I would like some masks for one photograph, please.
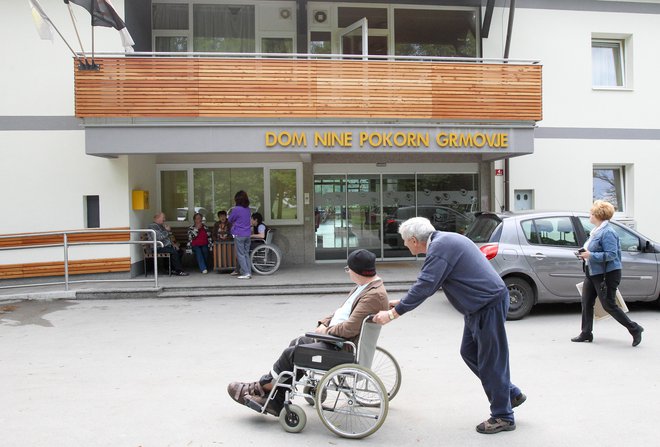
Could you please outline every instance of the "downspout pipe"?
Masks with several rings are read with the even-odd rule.
[[[511,39],[514,17],[515,9],[515,0],[510,0],[510,4],[506,40],[504,54],[503,58],[508,60],[509,56]],[[504,191],[505,195],[504,199],[504,206],[506,211],[510,211],[510,186],[509,179],[510,181],[509,170],[510,166],[509,159],[510,158],[506,158],[504,168]]]

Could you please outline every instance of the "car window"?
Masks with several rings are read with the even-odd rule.
[[[521,222],[521,226],[527,241],[531,244],[559,246],[574,247],[578,246],[576,233],[570,217],[549,217],[538,219],[530,219]]]
[[[621,250],[627,252],[636,252],[640,251],[641,244],[639,238],[631,232],[623,227],[616,224],[610,224],[619,238],[621,246]],[[591,223],[587,217],[580,217],[580,222],[584,229],[587,236],[588,237],[595,226]]]
[[[494,215],[479,215],[470,225],[464,235],[476,243],[493,242],[499,234],[496,231],[501,224],[501,219]]]

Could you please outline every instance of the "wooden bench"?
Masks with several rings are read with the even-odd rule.
[[[147,267],[149,261],[154,262],[153,244],[142,244],[143,252],[143,260],[144,274],[146,278],[148,272]],[[164,252],[156,252],[155,256],[157,259],[167,259],[168,271],[168,275],[171,276],[171,270],[170,253]],[[141,241],[151,241],[149,233],[143,233],[140,238]]]
[[[192,254],[192,250],[188,246],[188,234],[187,236],[188,227],[171,227],[170,240],[174,243],[178,243],[181,249],[183,249],[185,254]],[[149,244],[143,244],[143,262],[145,277],[147,276],[147,262],[149,261],[153,262],[154,255],[153,254],[153,245]],[[167,259],[168,271],[168,275],[171,276],[172,271],[171,266],[170,253],[164,252],[157,252],[156,257],[159,259]],[[141,241],[147,241],[151,239],[148,234],[144,233],[141,237]],[[181,260],[183,264],[183,255]]]

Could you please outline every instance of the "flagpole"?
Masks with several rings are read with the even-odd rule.
[[[79,33],[77,27],[74,15],[73,14],[72,9],[70,5],[70,3],[67,3],[68,8],[74,29],[78,40],[80,45],[81,50],[84,56],[86,66],[87,65],[90,64],[89,63],[87,59]]]

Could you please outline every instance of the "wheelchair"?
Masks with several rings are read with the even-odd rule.
[[[340,351],[300,345],[294,349],[294,371],[283,371],[275,378],[273,387],[263,406],[251,401],[248,406],[265,415],[268,404],[273,400],[278,389],[283,389],[285,393],[284,405],[279,414],[279,421],[286,432],[296,433],[302,431],[306,425],[307,415],[302,407],[291,402],[295,397],[300,396],[315,408],[323,424],[332,432],[341,437],[359,439],[375,433],[384,423],[388,413],[389,402],[398,392],[401,382],[401,373],[398,363],[389,352],[376,346],[381,326],[371,322],[371,315],[362,322],[361,334],[357,345],[342,338],[309,332],[305,336],[328,343],[342,343],[350,349]],[[382,372],[384,381],[380,376]]]
[[[256,240],[252,242],[259,245],[251,249],[250,258],[252,269],[255,272],[262,275],[269,275],[275,272],[279,269],[282,257],[281,250],[272,242],[276,229],[268,229],[265,239],[262,241]]]

